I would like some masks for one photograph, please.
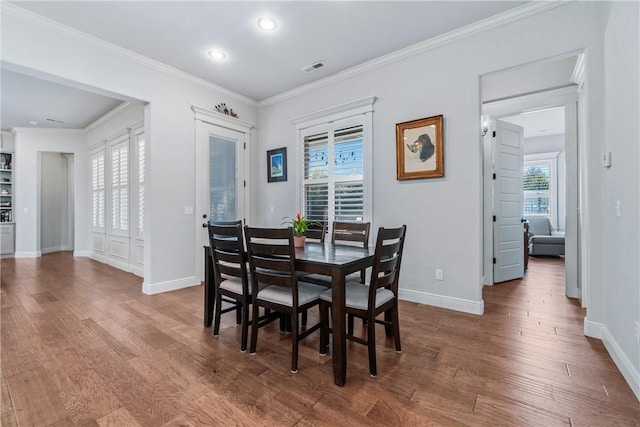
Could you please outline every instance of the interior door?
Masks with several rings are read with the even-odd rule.
[[[494,222],[493,226],[494,238],[494,282],[496,283],[524,277],[524,250],[522,217],[523,207],[523,128],[519,126],[499,120],[497,120],[494,136],[494,152],[493,206]]]
[[[195,213],[196,228],[199,235],[197,253],[196,274],[203,278],[202,248],[209,245],[207,227],[208,221],[234,221],[239,219],[246,223],[246,209],[248,193],[246,171],[246,144],[248,135],[240,131],[234,130],[204,122],[197,124],[196,140],[196,201]]]

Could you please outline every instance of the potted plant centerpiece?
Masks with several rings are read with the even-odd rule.
[[[312,221],[307,220],[304,216],[302,216],[300,211],[298,211],[295,217],[284,217],[282,223],[291,225],[294,231],[294,247],[303,247],[305,243],[305,237],[303,233],[308,230],[310,226],[315,225],[319,225],[319,223]]]

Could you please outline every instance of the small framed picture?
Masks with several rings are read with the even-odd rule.
[[[444,177],[443,134],[443,115],[430,117],[396,124],[397,179],[402,180],[440,177]]]
[[[287,163],[286,146],[281,148],[275,149],[267,151],[267,162],[268,182],[280,182],[287,181]]]

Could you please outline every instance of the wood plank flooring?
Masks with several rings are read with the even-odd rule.
[[[202,426],[206,425],[341,426],[640,426],[640,406],[599,340],[583,337],[584,312],[577,302],[564,297],[562,259],[530,259],[526,278],[484,288],[485,316],[475,316],[408,302],[400,302],[400,319],[403,353],[396,354],[391,340],[385,338],[382,326],[378,330],[378,378],[369,377],[366,347],[348,342],[347,384],[343,389],[333,385],[331,355],[319,356],[317,333],[301,342],[299,374],[290,374],[290,335],[280,334],[276,323],[260,330],[257,355],[239,352],[240,331],[233,314],[224,315],[219,338],[213,338],[211,328],[202,327],[203,286],[152,296],[142,295],[140,278],[85,258],[74,259],[69,253],[54,253],[38,259],[4,259],[1,263],[1,340],[0,425],[5,426]]]

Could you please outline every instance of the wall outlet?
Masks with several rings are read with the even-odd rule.
[[[637,344],[638,345],[640,345],[640,323],[637,321],[635,321],[634,324],[634,331]]]
[[[437,269],[435,270],[435,274],[436,280],[442,281],[443,280],[444,280],[443,274],[443,270],[441,269]]]

